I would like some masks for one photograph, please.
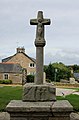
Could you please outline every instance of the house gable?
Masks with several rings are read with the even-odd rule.
[[[32,62],[36,63],[36,60],[35,59],[30,57],[24,53],[22,52],[18,52],[20,53],[17,53],[12,56],[2,59],[2,62],[8,62],[12,60],[10,59],[14,59],[12,58],[19,54],[21,54],[22,56],[22,54],[27,58],[31,60]]]
[[[35,74],[36,68],[36,60],[33,58],[32,58],[25,54],[25,49],[23,48],[17,48],[17,53],[12,56],[6,58],[2,60],[3,64],[5,61],[6,63],[10,62],[11,63],[12,62],[20,64],[22,67],[23,68],[27,69],[27,74]]]

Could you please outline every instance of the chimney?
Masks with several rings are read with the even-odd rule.
[[[18,47],[17,49],[17,53],[25,53],[25,48],[23,47]]]

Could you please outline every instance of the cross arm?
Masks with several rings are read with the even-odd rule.
[[[50,25],[51,22],[50,19],[44,19],[42,23],[45,25]]]
[[[37,25],[38,24],[37,19],[31,19],[30,22],[31,25]]]

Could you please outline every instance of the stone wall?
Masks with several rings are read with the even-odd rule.
[[[8,73],[9,77],[9,80],[12,80],[12,83],[16,83],[14,84],[18,83],[22,84],[22,74],[17,74],[19,73],[15,74],[17,73],[13,74],[15,73]],[[0,80],[4,80],[3,76],[4,74],[5,73],[0,73]]]
[[[17,53],[16,55],[11,58],[8,62],[14,62],[19,63],[22,67],[27,69],[27,74],[32,73],[36,71],[36,67],[32,67],[28,66],[31,64],[29,63],[34,63],[34,62],[22,53]]]
[[[0,80],[3,80],[3,73],[0,73]]]
[[[23,84],[22,83],[22,74],[17,74],[19,73],[15,74],[17,73],[14,74],[10,73],[9,75],[9,79],[13,81],[11,82],[16,84],[17,83]]]

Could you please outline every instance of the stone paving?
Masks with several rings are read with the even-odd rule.
[[[75,93],[76,90],[70,89],[57,88],[56,89],[56,96],[64,96]]]

